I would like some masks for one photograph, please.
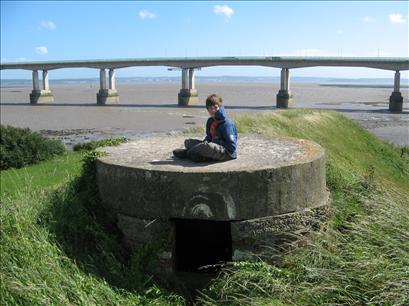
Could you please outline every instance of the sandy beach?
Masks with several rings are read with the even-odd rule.
[[[275,111],[275,97],[279,89],[279,83],[209,82],[197,82],[200,104],[183,108],[177,107],[177,96],[180,89],[179,82],[167,82],[119,83],[117,87],[121,101],[116,105],[96,106],[96,94],[99,88],[97,83],[90,82],[66,84],[50,84],[55,100],[52,104],[40,105],[32,105],[28,103],[31,86],[25,85],[1,86],[1,124],[21,127],[27,127],[49,137],[60,139],[69,147],[76,143],[113,136],[122,136],[133,138],[158,133],[168,133],[190,128],[203,126],[208,115],[203,105],[206,96],[215,92],[224,98],[226,108],[232,116],[243,114],[254,114]],[[407,87],[402,89],[404,100],[404,111],[400,113],[388,113],[389,97],[393,89],[386,86],[372,86],[325,85],[305,83],[291,83],[291,91],[294,97],[291,108],[303,108],[326,109],[338,111],[357,121],[370,131],[385,141],[400,146],[409,145],[409,108]]]

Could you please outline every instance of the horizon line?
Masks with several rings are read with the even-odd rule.
[[[292,76],[291,79],[301,79],[299,78],[308,79],[341,79],[356,80],[369,79],[374,80],[385,79],[389,79],[393,80],[395,77],[344,77],[322,76]],[[196,75],[196,79],[205,78],[259,78],[280,79],[280,76],[274,76],[256,75],[252,76],[240,75],[214,75],[204,76]],[[168,76],[163,75],[159,76],[117,76],[116,79],[121,79],[138,78],[142,79],[151,78],[158,78],[179,79],[182,77],[178,76]],[[56,78],[50,79],[50,81],[55,80],[85,80],[83,79],[90,80],[97,80],[100,78],[98,77],[83,77],[61,78]],[[0,74],[0,80],[26,80],[31,82],[33,80],[30,78],[2,78]],[[409,78],[401,78],[401,80],[409,80]]]

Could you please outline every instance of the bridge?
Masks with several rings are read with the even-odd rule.
[[[53,102],[54,98],[49,85],[48,71],[57,69],[70,68],[90,68],[99,69],[100,88],[97,94],[97,104],[101,105],[119,102],[119,94],[116,88],[115,77],[115,69],[140,66],[161,66],[180,69],[182,76],[182,82],[180,91],[178,95],[178,105],[183,107],[198,102],[198,95],[195,85],[195,70],[207,67],[220,66],[261,66],[281,69],[281,79],[280,88],[276,98],[276,108],[287,108],[293,97],[290,90],[290,69],[324,66],[360,67],[395,71],[394,80],[394,89],[389,98],[389,110],[393,112],[401,112],[403,108],[403,99],[400,89],[400,71],[409,70],[409,58],[349,57],[240,57],[164,58],[116,59],[34,62],[0,63],[0,70],[11,69],[23,69],[32,71],[33,90],[30,94],[30,103],[33,104]],[[40,89],[39,71],[42,71],[42,85]],[[107,70],[108,72],[108,83],[107,80]]]

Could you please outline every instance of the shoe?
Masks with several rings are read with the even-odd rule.
[[[186,158],[188,157],[187,153],[187,149],[177,149],[173,150],[173,155],[178,158]]]
[[[188,158],[194,162],[198,163],[210,161],[210,159],[197,154],[188,154]]]

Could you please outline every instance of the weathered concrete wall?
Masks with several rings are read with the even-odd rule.
[[[310,231],[319,229],[320,225],[328,216],[330,212],[329,205],[330,197],[325,205],[314,208],[291,213],[261,218],[234,222],[231,223],[232,246],[233,252],[232,260],[246,260],[251,259],[253,255],[260,256],[267,254],[271,260],[271,256],[283,254],[281,252],[295,241],[299,240],[302,235]]]
[[[232,254],[232,260],[250,260],[254,255],[259,256],[267,253],[271,260],[271,255],[280,255],[285,248],[298,239],[304,234],[310,231],[319,229],[320,225],[328,216],[330,212],[329,204],[330,198],[328,198],[326,203],[322,206],[291,213],[247,220],[231,222]],[[137,250],[139,248],[143,247],[146,243],[159,242],[161,247],[158,256],[158,263],[162,270],[165,266],[169,270],[173,265],[172,258],[174,237],[174,226],[173,221],[164,219],[144,220],[119,214],[117,214],[118,227],[124,235],[124,243],[131,249]]]
[[[155,138],[145,139],[113,149],[108,149],[109,156],[100,158],[97,162],[97,177],[100,195],[107,208],[115,212],[141,219],[189,218],[194,219],[225,220],[245,220],[293,212],[308,208],[324,205],[328,197],[325,182],[325,162],[323,149],[311,142],[285,138],[274,141],[259,137],[249,136],[241,139],[238,159],[222,163],[208,163],[196,164],[188,161],[171,158],[171,150],[183,144],[183,138],[166,137],[159,139]],[[147,148],[147,144],[150,149],[156,147],[151,153]]]
[[[184,137],[155,137],[145,138],[116,147],[102,149],[109,154],[97,160],[97,182],[100,196],[106,209],[115,220],[124,237],[124,243],[132,249],[138,249],[147,244],[159,246],[156,261],[156,275],[165,275],[174,271],[176,254],[176,220],[187,219],[217,221],[229,221],[229,230],[231,234],[231,260],[250,259],[253,255],[262,256],[265,252],[270,257],[281,253],[281,249],[298,238],[298,235],[317,227],[328,214],[329,196],[325,183],[325,167],[324,150],[316,144],[309,141],[290,138],[267,138],[254,135],[240,136],[238,159],[220,163],[197,163],[172,157],[172,149],[179,147],[184,142]]]

